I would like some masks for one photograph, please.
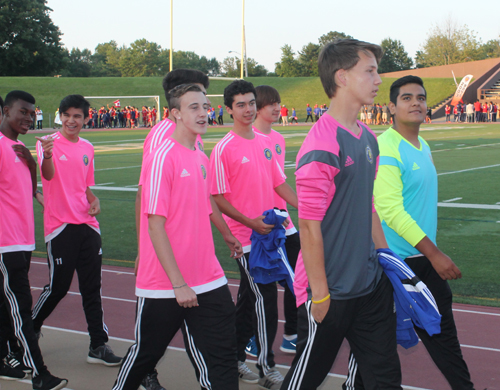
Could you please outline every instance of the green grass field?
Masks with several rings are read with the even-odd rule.
[[[439,178],[439,217],[438,246],[452,258],[462,270],[463,279],[450,282],[457,301],[478,304],[500,306],[500,273],[498,249],[500,240],[500,194],[499,190],[500,164],[500,124],[479,125],[438,125],[422,125],[422,136],[430,143]],[[142,144],[148,130],[84,132],[80,135],[93,142],[96,152],[96,185],[105,188],[93,190],[101,201],[102,212],[98,219],[101,225],[103,241],[103,256],[107,264],[132,266],[136,255],[136,235],[134,221],[134,204],[141,163]],[[289,183],[295,187],[294,166],[296,155],[309,128],[305,126],[289,126],[283,131],[287,145],[287,161],[291,167],[285,168]],[[217,255],[229,277],[239,278],[236,262],[228,257],[228,251],[219,234],[214,230]],[[229,128],[210,128],[204,137],[205,151],[209,156],[217,141],[227,132]],[[41,208],[35,204],[37,248],[35,256],[45,256]],[[35,143],[34,134],[21,138],[30,149],[34,150]],[[373,126],[374,130],[379,133],[386,129],[381,126]],[[292,220],[297,221],[297,211],[291,209]],[[461,207],[446,207],[455,204]]]

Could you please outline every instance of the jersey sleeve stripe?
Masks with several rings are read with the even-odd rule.
[[[278,161],[276,159],[276,164],[280,173],[282,177],[282,178],[286,180],[286,178],[287,178],[282,169]]]
[[[340,170],[339,156],[338,156],[331,152],[322,150],[312,150],[301,157],[297,165],[297,170],[303,166],[310,163],[314,162],[318,162],[326,164],[336,168]]]
[[[159,149],[155,153],[151,169],[150,196],[148,214],[155,214],[161,185],[161,179],[163,168],[164,161],[168,153],[175,144],[169,140],[161,145]]]
[[[224,170],[224,166],[222,161],[221,156],[225,147],[235,136],[228,134],[217,145],[215,151],[214,149],[215,155],[215,169],[218,193],[222,194],[226,192],[225,179]]]

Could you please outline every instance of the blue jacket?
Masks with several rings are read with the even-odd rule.
[[[410,348],[418,343],[418,338],[414,330],[414,325],[427,331],[430,336],[441,332],[441,316],[438,310],[437,305],[432,294],[427,287],[414,273],[395,253],[388,249],[378,249],[378,259],[386,274],[389,278],[394,288],[394,299],[396,307],[397,321],[397,342],[405,348]]]
[[[294,272],[288,261],[285,246],[286,230],[282,224],[289,215],[286,211],[275,208],[268,210],[263,213],[265,217],[263,223],[274,225],[274,227],[270,233],[265,236],[253,231],[251,237],[252,244],[249,261],[250,273],[256,283],[268,284],[273,282],[285,280],[291,291],[293,291]]]

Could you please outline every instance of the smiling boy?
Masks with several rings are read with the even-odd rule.
[[[86,362],[114,366],[121,364],[121,358],[117,357],[106,343],[108,339],[107,328],[104,322],[101,293],[101,276],[102,258],[101,239],[98,220],[94,217],[100,213],[100,203],[89,187],[94,185],[94,151],[92,143],[78,136],[88,115],[89,103],[80,95],[69,95],[61,101],[59,109],[63,126],[60,131],[49,136],[37,137],[37,152],[45,197],[44,220],[44,229],[50,278],[33,309],[33,321],[36,332],[40,332],[43,322],[52,312],[69,290],[75,269],[77,273],[84,311],[91,341]]]

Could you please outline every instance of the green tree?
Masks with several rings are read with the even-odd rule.
[[[327,43],[335,40],[336,39],[353,39],[353,37],[349,35],[342,32],[332,31],[331,31],[326,34],[322,35],[319,39],[319,42],[320,46],[324,46]]]
[[[301,76],[302,72],[302,67],[299,61],[295,58],[295,54],[290,45],[286,44],[281,48],[282,52],[281,57],[281,62],[276,63],[275,72],[279,77],[297,77]]]
[[[305,45],[299,53],[298,61],[300,62],[301,68],[301,76],[310,77],[318,77],[318,59],[319,53],[321,48],[319,44],[310,43]]]
[[[497,39],[490,40],[484,44],[481,48],[484,54],[485,58],[496,58],[500,57],[500,37]]]
[[[405,50],[403,45],[400,40],[394,40],[390,38],[386,38],[381,42],[381,46],[384,51],[384,53],[379,65],[378,72],[380,73],[384,73],[397,71],[410,69],[413,65],[413,61]]]
[[[113,40],[109,42],[96,45],[95,51],[92,57],[92,77],[117,77],[121,76],[120,63],[120,58],[126,49],[125,46],[118,48],[117,42]]]
[[[60,42],[61,31],[53,23],[49,15],[52,10],[46,6],[46,0],[0,0],[0,76],[48,76],[57,74],[65,64],[65,54]]]
[[[64,70],[61,72],[63,76],[68,77],[90,77],[92,73],[92,54],[89,49],[85,49],[81,50],[77,48],[73,48],[70,52],[66,51],[67,59],[67,63]]]
[[[132,43],[130,47],[124,51],[119,61],[119,66],[122,76],[127,77],[143,77],[156,76],[160,75],[161,63],[160,58],[161,46],[156,43],[147,41],[146,39],[139,39]]]
[[[240,69],[241,59],[235,56],[233,57],[226,57],[222,62],[221,66],[222,70],[222,74],[226,77],[241,77],[241,67]],[[255,59],[251,58],[247,58],[247,62],[248,74],[249,77],[260,77],[267,76],[268,72],[266,68],[262,65],[257,63]]]

